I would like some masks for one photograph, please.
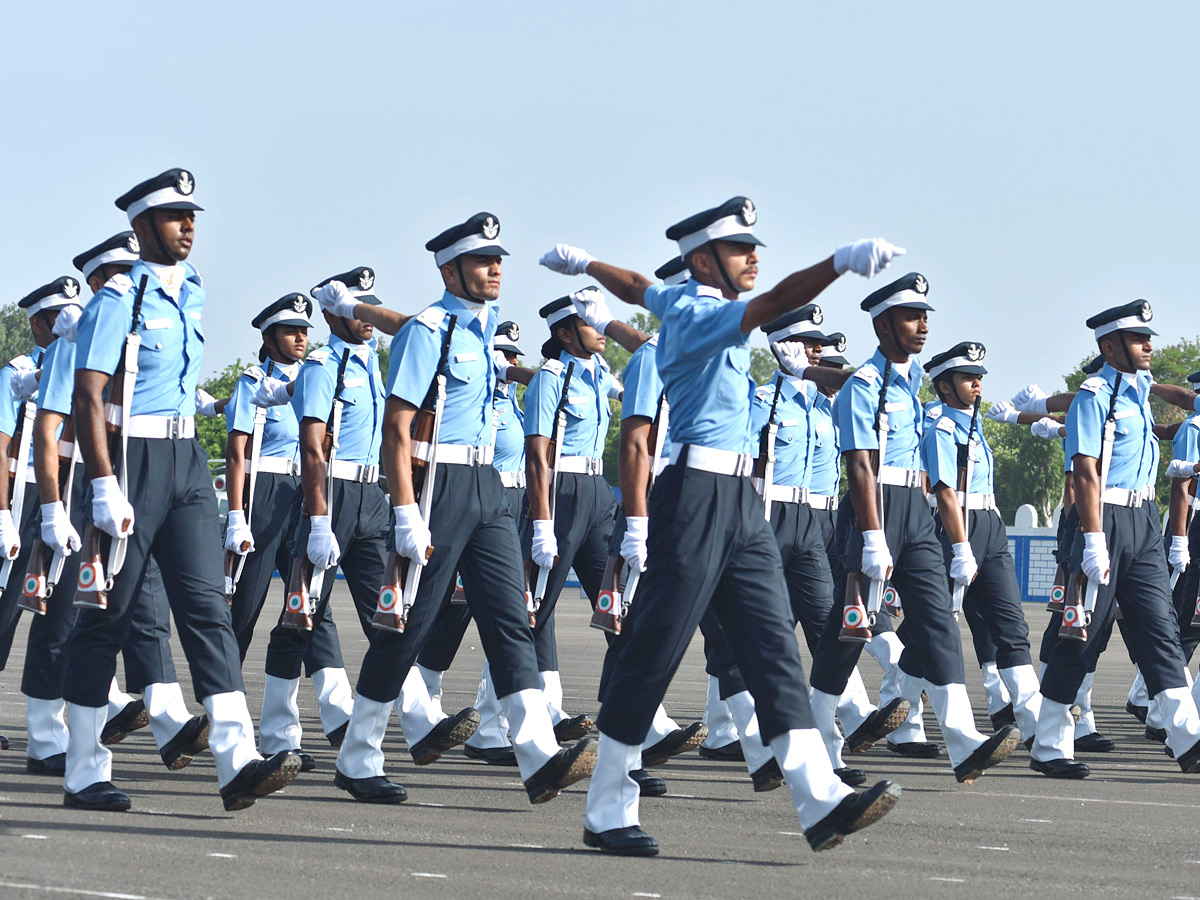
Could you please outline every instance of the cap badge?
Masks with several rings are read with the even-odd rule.
[[[506,327],[502,333],[504,337],[513,342],[519,341],[520,332],[518,324],[513,322]]]
[[[498,236],[500,229],[499,223],[493,216],[488,216],[482,224],[481,231],[484,238],[488,240],[495,240]]]
[[[1153,312],[1150,303],[1147,301],[1143,301],[1139,312],[1139,316],[1143,322],[1147,322],[1151,321],[1153,317]]]
[[[928,292],[928,284],[923,275],[917,274],[913,286],[913,290],[924,295]]]
[[[135,234],[131,234],[128,238],[126,244],[128,251],[135,254],[140,254],[140,244]]]
[[[372,270],[368,268],[364,268],[360,273],[359,278],[359,285],[361,290],[370,290],[373,286],[375,278]]]
[[[293,310],[298,313],[307,313],[307,301],[300,295],[298,294],[293,296],[292,306]]]
[[[748,198],[746,198],[739,213],[740,218],[745,225],[749,227],[755,224],[757,217],[756,209],[752,201]]]
[[[966,356],[969,361],[977,362],[983,359],[985,355],[985,349],[976,343],[969,343],[966,348]]]
[[[823,312],[820,306],[814,306],[810,316],[810,319],[813,324],[820,325],[824,319]]]
[[[836,342],[835,347],[839,354],[844,352],[847,347],[847,340],[845,336],[841,335]]]
[[[194,180],[188,171],[182,170],[177,178],[176,187],[178,192],[184,196],[188,196],[192,194],[194,190]]]
[[[69,299],[73,299],[78,295],[79,289],[78,283],[74,279],[68,278],[64,280],[63,295]]]

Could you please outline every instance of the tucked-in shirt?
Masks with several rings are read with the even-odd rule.
[[[1200,461],[1200,414],[1194,414],[1181,424],[1172,442],[1172,459],[1185,461],[1194,463]]]
[[[566,426],[560,452],[566,456],[602,457],[610,418],[609,393],[614,381],[601,356],[593,355],[590,369],[564,351],[558,360],[550,360],[535,374],[525,393],[525,436],[552,437],[556,411],[562,397],[566,371],[573,360],[575,364],[566,397]]]
[[[809,416],[812,397],[816,392],[816,385],[783,374],[777,370],[768,382],[757,390],[751,413],[752,433],[760,436],[770,417],[776,383],[782,378],[778,404],[775,410],[774,421],[777,426],[773,484],[796,487],[809,487],[813,449],[813,422]]]
[[[809,414],[812,425],[811,429],[813,445],[811,465],[811,474],[808,486],[812,493],[824,496],[837,496],[840,488],[840,455],[836,429],[834,424],[832,399],[817,391]]]
[[[750,450],[750,406],[757,386],[750,374],[750,348],[748,336],[742,333],[741,324],[748,301],[724,299],[719,292],[692,279],[681,285],[651,285],[645,289],[644,303],[661,321],[657,355],[658,369],[671,405],[669,435],[673,444],[693,444],[742,454]]]
[[[147,283],[136,328],[141,336],[131,415],[190,416],[195,415],[195,392],[203,361],[205,340],[202,319],[206,296],[199,276],[190,264],[182,263],[186,273],[177,298],[171,297],[149,266],[139,259],[127,276],[135,286],[145,274]],[[124,278],[109,281],[84,309],[80,319],[76,341],[75,368],[114,374],[120,362],[126,336],[131,327],[136,286],[123,290],[113,284],[128,285]]]
[[[493,464],[499,472],[522,472],[525,466],[524,417],[516,396],[515,386],[510,383],[498,385],[493,398],[495,413],[495,448]]]
[[[447,291],[442,298],[405,323],[392,342],[387,392],[417,407],[423,404],[437,373],[443,340],[452,319],[456,321],[446,365],[446,396],[438,437],[441,443],[465,445],[491,444],[493,429],[493,395],[496,384],[495,366],[491,354],[492,341],[499,321],[498,305],[489,303],[483,316]]]
[[[833,404],[833,411],[841,452],[878,449],[876,418],[886,360],[878,349],[874,355],[847,380]],[[888,434],[884,465],[909,469],[919,469],[919,448],[925,415],[918,397],[924,371],[919,361],[913,357],[907,377],[892,368],[885,395],[885,406],[888,422]]]
[[[328,422],[333,408],[339,367],[343,356],[348,355],[340,398],[343,404],[336,456],[338,460],[369,465],[378,464],[384,401],[382,376],[379,370],[375,339],[363,344],[349,344],[332,334],[328,345],[310,353],[300,368],[293,395],[292,408],[297,419],[313,418]]]
[[[960,457],[964,464],[973,411],[956,409],[939,403],[939,415],[932,423],[928,424],[921,440],[921,458],[923,467],[935,487],[941,484],[957,489],[959,482]],[[993,456],[982,430],[982,414],[975,425],[972,473],[970,493],[993,494]]]
[[[259,407],[252,401],[259,385],[270,369],[269,377],[286,382],[292,382],[300,370],[298,365],[283,366],[269,362],[259,366],[253,366],[246,370],[236,382],[224,412],[228,433],[236,431],[248,435],[253,434],[255,416]],[[299,424],[294,406],[290,403],[264,408],[265,415],[260,456],[299,459]]]
[[[37,409],[44,409],[66,416],[71,414],[74,380],[76,347],[74,343],[60,337],[50,344],[42,358],[37,401]]]
[[[653,422],[659,417],[660,401],[664,392],[663,383],[657,369],[658,334],[655,334],[632,354],[622,374],[624,389],[622,400],[622,420],[632,417],[643,417]],[[664,434],[662,456],[670,456],[670,437]],[[671,416],[668,410],[668,431]]]
[[[1104,429],[1115,384],[1120,383],[1114,410],[1115,430],[1113,447],[1106,487],[1136,490],[1155,484],[1159,454],[1158,438],[1153,434],[1154,422],[1149,402],[1151,378],[1149,372],[1138,372],[1135,377],[1123,376],[1106,363],[1098,374],[1085,380],[1073,400],[1067,415],[1066,453],[1069,459],[1079,454],[1100,460],[1102,450]]]

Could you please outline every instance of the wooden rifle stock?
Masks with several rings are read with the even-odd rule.
[[[45,615],[47,611],[47,582],[49,563],[52,553],[51,549],[38,537],[33,543],[23,582],[22,594],[18,601],[17,607],[39,615]]]
[[[1067,578],[1065,567],[1060,562],[1056,569],[1053,585],[1046,608],[1048,612],[1060,614],[1064,612],[1065,604]]]
[[[872,637],[866,608],[862,596],[862,583],[864,579],[861,573],[848,571],[847,576],[842,625],[839,634],[839,641],[865,643]]]
[[[621,634],[622,622],[622,612],[620,574],[624,560],[618,555],[614,556],[610,555],[607,559],[595,608],[590,623],[591,627],[616,635]]]
[[[73,606],[81,608],[89,608],[102,610],[107,608],[107,590],[104,573],[104,559],[108,551],[111,537],[89,522],[85,527],[82,537],[81,562]]]
[[[1090,586],[1089,581],[1082,573],[1072,573],[1067,584],[1061,625],[1058,633],[1059,639],[1084,641],[1088,639],[1087,625],[1087,615],[1085,611],[1085,596]]]
[[[294,630],[311,631],[313,627],[313,619],[316,598],[310,597],[310,582],[313,576],[314,566],[302,548],[292,559],[286,590],[285,608],[279,624],[283,627]]]

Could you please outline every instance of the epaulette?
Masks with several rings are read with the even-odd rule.
[[[942,416],[943,408],[941,403],[933,403],[925,408],[925,416],[931,419],[936,419]]]
[[[953,434],[956,428],[956,422],[949,416],[943,416],[937,420],[936,428],[947,432]]]
[[[120,297],[134,289],[134,285],[128,274],[123,272],[117,272],[103,285],[102,289],[110,289],[114,291],[116,296]]]
[[[21,360],[27,360],[28,365],[24,367],[26,370],[35,368],[32,357],[26,354],[23,354],[11,359],[6,365],[16,370],[18,366],[14,364]]]
[[[1087,378],[1080,386],[1080,390],[1086,390],[1094,394],[1098,393],[1107,383],[1103,377],[1097,375]]]
[[[310,352],[308,356],[304,359],[305,364],[315,363],[324,366],[329,356],[330,352],[327,348],[320,348]]]
[[[266,376],[264,371],[259,365],[254,365],[247,368],[242,374],[255,382],[261,381]]]
[[[1187,420],[1187,424],[1200,429],[1200,414],[1191,417]]]
[[[202,278],[198,272],[191,263],[185,261],[182,263],[187,271],[186,279],[192,281],[198,286],[202,286]]]
[[[429,306],[415,316],[415,320],[419,322],[434,332],[438,331],[447,313],[443,307],[437,306]]]
[[[867,363],[855,370],[852,377],[859,379],[868,384],[873,384],[880,375],[873,364]]]
[[[602,369],[611,373],[611,369],[608,362],[603,355],[596,354],[594,358],[596,359],[599,365]]]
[[[561,360],[557,359],[546,360],[542,367],[543,370],[547,371],[556,376],[560,376],[565,372],[566,366]]]
[[[657,331],[656,333],[652,335],[646,343],[652,347],[657,348],[658,344],[659,334]]]
[[[757,387],[755,393],[757,398],[769,401],[773,398],[774,388],[772,384],[768,384]]]

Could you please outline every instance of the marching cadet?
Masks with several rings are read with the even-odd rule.
[[[813,723],[804,676],[792,627],[778,547],[764,517],[762,501],[750,483],[749,429],[754,382],[749,373],[749,332],[810,301],[848,268],[870,276],[903,251],[877,239],[839,247],[832,258],[790,276],[769,292],[746,302],[737,297],[755,286],[760,240],[752,234],[757,212],[749,199],[737,197],[670,227],[666,237],[677,242],[692,276],[684,285],[657,286],[640,274],[601,262],[579,249],[561,243],[542,257],[541,264],[564,275],[588,274],[624,302],[643,305],[662,320],[657,365],[671,404],[671,463],[658,480],[650,502],[646,568],[626,628],[631,632],[616,661],[599,717],[600,749],[585,816],[584,844],[622,855],[655,855],[658,843],[639,827],[637,783],[628,774],[636,767],[650,723],[702,615],[712,603],[756,703],[763,740],[775,754],[810,845],[817,850],[837,845],[845,836],[876,821],[894,806],[900,788],[886,780],[857,795],[836,777]]]
[[[405,800],[406,790],[384,778],[382,743],[391,710],[440,610],[450,597],[458,571],[490,665],[495,690],[510,726],[513,748],[531,803],[552,799],[564,787],[592,774],[596,742],[586,738],[569,749],[560,749],[541,690],[534,646],[527,615],[516,527],[499,474],[492,465],[493,407],[496,368],[490,351],[499,321],[497,306],[502,273],[498,218],[481,212],[427,242],[446,287],[442,297],[406,324],[393,343],[383,431],[383,459],[393,504],[395,551],[408,562],[407,584],[420,579],[410,604],[385,590],[377,613],[382,627],[373,637],[361,667],[353,713],[337,762],[335,784],[362,802],[395,803]],[[317,294],[325,310],[360,317],[394,331],[396,314],[349,298],[335,284]],[[421,449],[412,438],[412,425],[436,378],[445,377],[445,400],[438,429]],[[448,720],[451,729],[442,734],[441,750],[468,738],[480,719],[470,708]],[[412,480],[413,456],[418,453],[435,462],[421,487],[434,487],[423,499],[427,521]]]
[[[986,348],[980,343],[964,342],[930,358],[929,376],[942,405],[939,418],[921,437],[921,460],[937,500],[938,531],[954,590],[962,592],[962,608],[973,631],[983,629],[996,652],[983,658],[993,662],[1012,702],[1012,712],[1021,733],[1031,739],[1035,733],[1041,701],[1038,677],[1031,663],[1027,625],[1021,609],[1020,591],[1004,524],[995,507],[992,453],[985,436],[979,412]],[[961,484],[970,470],[971,483]]]
[[[844,551],[845,569],[873,582],[891,582],[904,602],[905,650],[900,659],[900,695],[916,708],[923,690],[932,702],[958,782],[970,783],[1010,754],[1019,740],[1018,729],[1009,725],[987,738],[977,730],[966,689],[962,650],[946,578],[942,553],[922,490],[924,477],[919,467],[919,442],[925,417],[917,395],[925,372],[915,356],[923,347],[928,333],[928,283],[920,273],[911,273],[870,294],[860,306],[871,315],[880,348],[854,374],[840,392],[833,409],[849,484],[850,502],[838,514],[853,524]],[[863,644],[839,639],[845,607],[835,606],[814,656],[812,679],[815,709],[830,710],[830,700],[820,694],[840,696]],[[827,713],[817,724],[828,738],[835,728]],[[837,596],[846,596],[847,574],[838,588]],[[876,471],[870,451],[882,452]]]
[[[1115,614],[1115,599],[1119,594],[1124,622],[1123,633],[1167,732],[1166,742],[1184,773],[1200,771],[1200,718],[1188,687],[1186,665],[1170,601],[1169,579],[1154,495],[1159,450],[1149,403],[1152,351],[1151,304],[1140,300],[1093,315],[1086,323],[1093,331],[1105,363],[1098,373],[1084,381],[1071,404],[1067,420],[1067,455],[1073,462],[1074,506],[1082,539],[1073,543],[1068,571],[1078,572],[1096,588],[1085,640],[1059,640],[1053,647],[1042,681],[1043,702],[1030,767],[1053,778],[1082,778],[1090,774],[1087,765],[1074,761],[1073,722],[1069,707],[1107,639]]]
[[[76,808],[118,811],[130,809],[130,798],[111,784],[111,753],[100,743],[107,716],[107,693],[115,671],[115,658],[129,635],[148,556],[157,557],[182,645],[190,665],[195,693],[208,711],[208,743],[215,759],[221,795],[226,811],[241,809],[292,781],[301,761],[288,751],[264,760],[256,751],[230,616],[221,583],[220,547],[212,531],[217,512],[205,455],[195,437],[194,411],[196,381],[203,362],[205,294],[197,271],[187,262],[195,236],[194,176],[186,169],[171,169],[134,187],[115,202],[128,215],[140,244],[140,258],[130,272],[126,291],[105,286],[87,307],[78,326],[73,414],[77,440],[90,477],[92,525],[112,540],[126,541],[124,564],[112,577],[106,607],[81,609],[69,644],[63,694],[70,707],[64,804]],[[125,341],[129,333],[141,339],[136,359],[126,360],[126,396],[133,395],[129,407],[121,403],[121,459],[110,458],[103,393],[127,351],[139,344]],[[126,483],[123,490],[113,463]]]
[[[1200,413],[1193,413],[1180,426],[1172,443],[1172,458],[1166,473],[1172,480],[1169,519],[1169,543],[1168,562],[1173,572],[1183,572],[1175,587],[1173,598],[1185,660],[1190,661],[1200,640],[1200,630],[1193,620],[1200,608],[1200,567],[1192,564],[1194,559],[1200,560],[1200,517],[1194,515],[1200,504],[1196,499],[1197,476],[1200,471]],[[1193,389],[1200,389],[1200,371],[1187,376]],[[1193,684],[1193,697],[1199,691]]]

